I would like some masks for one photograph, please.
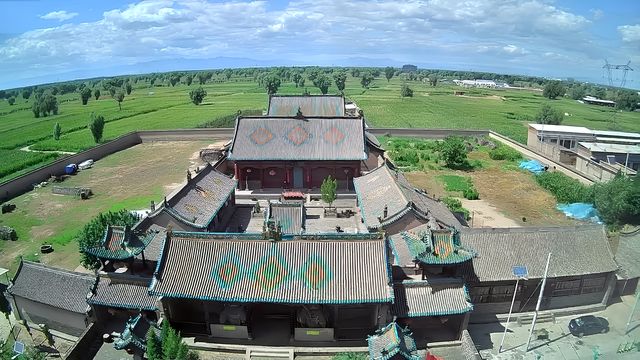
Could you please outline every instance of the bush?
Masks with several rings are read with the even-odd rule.
[[[490,158],[494,160],[501,160],[516,161],[522,159],[522,154],[508,146],[502,144],[498,144],[495,148],[490,150],[489,153]]]
[[[368,354],[364,353],[360,353],[348,352],[346,353],[340,353],[332,357],[332,360],[368,360],[369,358]]]
[[[455,213],[462,213],[465,219],[470,219],[470,214],[468,210],[463,207],[461,201],[458,199],[450,197],[444,197],[443,199],[442,197],[442,202],[446,205],[449,210]]]
[[[404,97],[413,97],[413,91],[408,85],[404,84],[403,84],[401,88],[401,96]]]
[[[536,121],[541,124],[546,124],[559,125],[563,120],[563,114],[559,110],[555,109],[548,104],[544,104],[536,116]]]
[[[453,169],[465,167],[467,165],[467,149],[463,140],[461,137],[453,136],[448,136],[441,145],[440,153],[443,160],[448,168],[453,168]]]
[[[189,92],[189,96],[193,103],[193,104],[198,105],[202,102],[207,95],[207,92],[201,87],[197,87],[199,88],[194,89]]]
[[[472,200],[478,200],[479,198],[479,193],[474,187],[470,187],[463,192],[465,199]]]
[[[631,223],[636,224],[640,223],[640,176],[637,175],[633,178],[619,174],[608,182],[601,183],[597,183],[592,186],[594,199],[594,204],[598,211],[603,221],[607,224],[617,226],[626,223]]]
[[[538,184],[545,189],[552,193],[559,203],[574,203],[578,202],[591,203],[593,202],[593,192],[591,188],[581,183],[577,180],[569,177],[561,172],[544,172],[535,177]]]

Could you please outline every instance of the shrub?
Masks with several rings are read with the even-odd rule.
[[[443,199],[442,197],[442,202],[446,205],[449,210],[455,213],[462,213],[465,219],[470,219],[470,214],[468,210],[463,207],[461,201],[458,199],[450,197],[444,197]]]
[[[447,167],[452,168],[461,168],[467,165],[467,149],[462,138],[455,136],[448,136],[444,141],[441,146],[440,154]]]
[[[193,103],[193,104],[198,105],[202,102],[207,95],[207,92],[201,87],[197,87],[199,88],[194,89],[189,92],[189,96]]]
[[[368,360],[369,356],[364,353],[360,353],[348,352],[346,353],[341,353],[337,354],[332,357],[332,360]]]
[[[541,124],[548,124],[559,125],[563,120],[563,114],[559,110],[555,109],[548,104],[544,104],[536,116],[536,121]]]
[[[403,84],[401,90],[401,96],[404,97],[413,97],[413,91],[408,85],[404,84]]]
[[[522,159],[522,154],[508,146],[502,144],[498,144],[495,148],[490,150],[489,153],[490,158],[494,160],[503,160],[516,161]]]
[[[95,143],[99,143],[102,139],[105,122],[104,117],[100,115],[96,116],[92,113],[90,122],[88,126],[91,132],[94,139]]]
[[[470,187],[464,191],[463,194],[465,198],[465,199],[472,200],[478,200],[479,198],[479,193],[474,187]]]
[[[578,202],[593,203],[593,192],[591,188],[581,183],[577,180],[569,177],[561,172],[544,172],[535,177],[538,184],[545,189],[552,193],[559,203],[574,203]]]
[[[594,205],[598,210],[601,217],[607,224],[616,226],[626,223],[632,223],[636,224],[640,222],[640,176],[637,175],[633,178],[619,174],[608,182],[601,183],[597,183],[592,186],[594,197]]]

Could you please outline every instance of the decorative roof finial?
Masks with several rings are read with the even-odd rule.
[[[187,182],[190,182],[192,179],[192,175],[189,169],[188,171],[187,169],[186,174]]]
[[[388,208],[386,204],[385,205],[383,211],[383,217],[385,220],[388,216]]]
[[[295,117],[299,119],[301,119],[305,118],[305,117],[302,112],[301,107],[298,107],[297,112]]]

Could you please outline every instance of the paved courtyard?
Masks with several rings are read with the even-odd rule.
[[[536,329],[546,329],[549,333],[549,341],[532,341],[530,346],[531,350],[526,353],[525,349],[530,325],[519,326],[512,321],[509,326],[509,330],[505,339],[502,353],[498,355],[498,350],[504,329],[504,323],[482,324],[469,324],[469,331],[483,359],[565,359],[569,360],[584,359],[594,359],[594,353],[600,353],[599,359],[640,359],[640,354],[636,351],[625,353],[617,353],[618,348],[622,345],[633,342],[640,341],[640,308],[636,313],[630,327],[631,331],[625,335],[625,326],[635,301],[634,296],[625,296],[622,300],[609,306],[606,310],[592,314],[608,320],[610,325],[610,333],[584,336],[581,340],[568,332],[568,323],[575,316],[555,318],[557,323],[543,322],[536,324]]]

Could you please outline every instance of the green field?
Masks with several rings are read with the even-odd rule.
[[[126,97],[119,111],[117,102],[103,90],[99,101],[92,98],[86,106],[81,105],[78,93],[59,95],[59,115],[34,118],[30,106],[30,101],[19,97],[12,107],[5,101],[0,101],[0,148],[5,156],[0,157],[0,169],[11,168],[10,174],[0,174],[0,183],[36,167],[51,161],[54,157],[43,157],[40,162],[24,161],[17,168],[13,159],[22,157],[20,148],[27,146],[34,150],[81,151],[96,145],[86,127],[92,113],[103,115],[107,121],[103,142],[134,130],[155,129],[192,128],[218,117],[236,113],[240,109],[267,109],[267,96],[264,89],[248,78],[231,78],[228,82],[204,85],[208,94],[203,104],[196,106],[189,101],[188,91],[198,85],[157,86],[150,89],[148,84],[140,82],[134,85],[134,92]],[[451,85],[432,86],[416,81],[408,83],[414,90],[414,97],[402,99],[399,95],[403,80],[396,77],[389,82],[382,78],[377,78],[369,89],[365,90],[359,85],[359,78],[348,77],[345,94],[362,108],[370,125],[379,127],[491,129],[521,142],[526,142],[526,124],[531,121],[543,102],[549,102],[566,114],[563,125],[580,125],[595,129],[631,131],[640,131],[640,113],[618,112],[612,109],[586,105],[567,99],[551,101],[544,98],[538,91],[467,89],[465,96],[454,96],[452,91],[462,89]],[[295,87],[293,83],[284,83],[277,92],[283,94],[301,94],[303,89]],[[61,123],[63,134],[59,141],[53,140],[52,132],[55,122]],[[306,86],[310,93],[320,93],[317,88]],[[334,84],[328,93],[337,93]]]

